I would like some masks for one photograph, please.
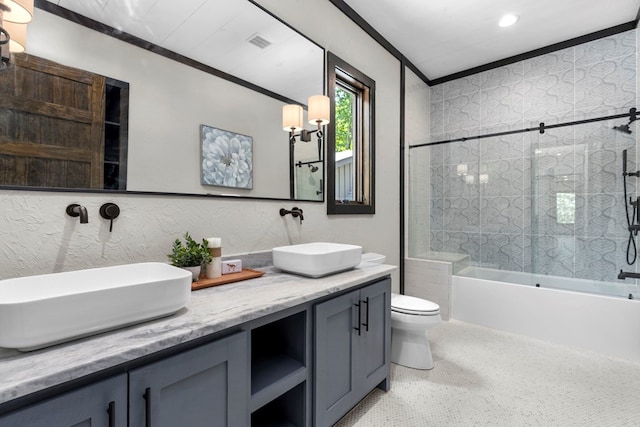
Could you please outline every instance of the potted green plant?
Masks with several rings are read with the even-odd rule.
[[[200,244],[196,241],[186,232],[184,236],[184,245],[178,238],[173,242],[172,249],[172,253],[167,255],[172,265],[192,271],[194,281],[197,280],[200,274],[202,266],[211,260],[211,256],[208,250],[208,241],[204,238]]]

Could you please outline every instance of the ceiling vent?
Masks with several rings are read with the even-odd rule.
[[[256,33],[248,39],[248,42],[260,48],[260,49],[264,49],[270,45],[272,44],[272,43],[265,39],[263,37]]]

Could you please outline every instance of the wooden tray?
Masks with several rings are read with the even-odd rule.
[[[265,274],[263,271],[254,270],[250,269],[244,269],[238,273],[232,273],[223,275],[218,278],[213,279],[209,279],[205,277],[200,278],[199,280],[192,283],[192,291],[203,289],[209,287],[217,286],[244,280],[259,277]]]

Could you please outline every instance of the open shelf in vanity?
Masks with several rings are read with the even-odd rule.
[[[251,330],[251,394],[250,407],[252,414],[252,426],[275,425],[304,425],[307,412],[307,384],[309,380],[309,365],[308,338],[309,316],[307,310],[303,310]]]

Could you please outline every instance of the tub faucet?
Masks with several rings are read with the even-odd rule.
[[[620,273],[619,273],[617,278],[623,280],[627,278],[636,279],[640,279],[640,273],[626,272],[620,270]]]
[[[67,214],[72,217],[80,217],[80,224],[84,224],[88,223],[88,213],[86,207],[82,206],[78,204],[71,204],[67,206],[66,211]]]

